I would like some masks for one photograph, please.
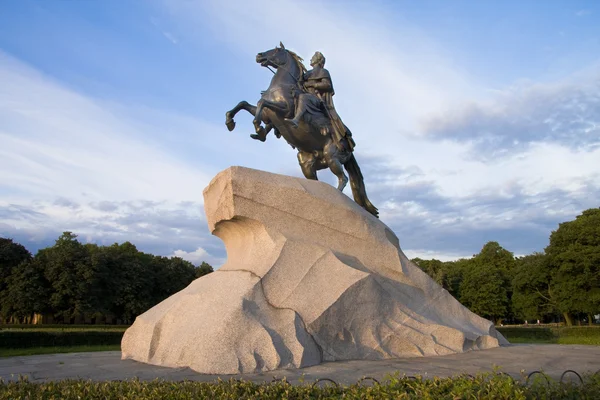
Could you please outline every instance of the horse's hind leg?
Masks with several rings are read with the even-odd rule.
[[[232,131],[235,127],[235,123],[234,119],[235,115],[241,110],[245,110],[254,116],[256,113],[257,107],[250,104],[246,101],[241,101],[232,109],[226,112],[226,125],[229,131]]]
[[[299,151],[297,155],[298,160],[304,176],[308,179],[314,180],[318,180],[316,172],[315,160],[316,162],[315,156],[311,153]]]
[[[343,165],[340,160],[341,155],[339,151],[335,145],[332,143],[326,147],[324,152],[324,156],[328,166],[332,172],[338,179],[338,190],[343,191],[348,182],[348,178],[344,171]]]

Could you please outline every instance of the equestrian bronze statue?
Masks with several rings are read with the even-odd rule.
[[[265,141],[268,133],[273,130],[277,138],[283,137],[292,147],[298,150],[298,160],[304,175],[307,179],[317,180],[317,170],[328,168],[338,177],[338,188],[341,192],[349,181],[343,169],[348,172],[354,200],[374,216],[378,216],[378,210],[368,199],[361,171],[353,153],[355,145],[351,132],[342,122],[334,107],[332,98],[334,93],[331,77],[328,71],[324,68],[325,58],[320,52],[316,52],[311,61],[312,70],[307,71],[298,55],[286,49],[281,42],[279,47],[258,54],[255,59],[261,66],[275,69],[274,75],[268,88],[263,94],[255,107],[244,100],[226,114],[226,126],[231,132],[235,127],[234,118],[238,111],[245,110],[255,116],[253,122],[256,133],[251,135],[253,139]]]

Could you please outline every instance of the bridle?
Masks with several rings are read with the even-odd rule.
[[[295,80],[298,87],[300,87],[300,80],[301,74],[299,77],[295,77],[289,70],[290,69],[284,68],[285,64],[279,65],[275,64],[271,58],[267,56],[267,60],[275,65],[277,65],[277,69],[281,68],[282,69],[286,72]],[[286,55],[287,59],[286,63],[288,62],[291,56],[286,50]],[[265,65],[273,74],[277,73],[271,69],[269,65]]]

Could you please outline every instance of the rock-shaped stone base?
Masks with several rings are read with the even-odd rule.
[[[232,167],[218,174],[204,191],[205,207],[210,231],[225,242],[228,260],[220,269],[199,279],[138,317],[135,322],[125,333],[122,343],[122,358],[171,367],[189,367],[201,373],[228,374],[310,366],[325,361],[441,355],[494,347],[507,343],[490,322],[472,313],[405,257],[400,248],[398,239],[388,227],[335,188],[325,183],[238,167]]]

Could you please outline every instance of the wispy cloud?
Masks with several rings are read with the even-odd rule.
[[[195,165],[186,165],[145,138],[153,135],[151,130],[146,131],[138,130],[124,119],[117,117],[113,111],[101,102],[85,97],[65,88],[6,54],[0,51],[0,79],[3,83],[3,89],[0,93],[0,139],[2,143],[0,150],[0,168],[4,172],[0,178],[0,187],[15,193],[27,193],[27,197],[46,197],[58,194],[71,200],[92,199],[98,200],[159,199],[195,200],[202,198],[202,188],[211,178],[203,172],[199,162]]]
[[[32,251],[52,244],[63,231],[71,231],[78,235],[80,240],[107,245],[129,241],[135,244],[140,250],[165,256],[178,256],[197,264],[204,260],[218,267],[223,261],[224,251],[219,239],[210,235],[208,231],[201,202],[185,203],[134,201],[91,203],[76,203],[58,198],[55,202],[45,201],[37,201],[30,205],[0,205],[0,236],[13,237]]]
[[[401,246],[410,257],[423,257],[427,254],[435,254],[435,258],[448,259],[470,256],[478,251],[485,242],[494,240],[517,254],[528,254],[534,251],[541,251],[547,245],[550,232],[558,227],[558,223],[572,219],[584,209],[597,207],[597,199],[600,194],[600,173],[580,178],[569,188],[553,187],[537,191],[517,182],[507,185],[498,185],[485,188],[465,196],[445,196],[437,183],[418,173],[387,166],[383,177],[376,173],[372,193],[373,201],[382,207],[381,219],[391,227],[400,239]],[[364,168],[370,171],[373,166],[379,170],[385,165],[380,162],[372,165],[368,160]],[[402,178],[391,183],[387,177],[395,175]]]
[[[175,45],[179,44],[178,43],[178,39],[175,36],[175,35],[169,32],[167,32],[163,31],[162,33],[169,41]]]
[[[489,104],[472,104],[459,111],[453,110],[440,117],[433,117],[424,123],[423,130],[433,137],[473,143],[478,157],[491,158],[509,156],[517,152],[527,151],[535,143],[554,143],[574,150],[585,151],[593,151],[600,146],[600,74],[596,73],[587,76],[549,84],[532,84],[507,90]]]
[[[338,93],[336,100],[343,118],[347,119],[350,125],[367,132],[375,119],[387,128],[371,134],[372,138],[390,139],[397,138],[399,132],[413,131],[414,117],[444,108],[460,99],[469,98],[479,91],[477,83],[465,76],[449,54],[428,37],[426,33],[407,20],[391,19],[373,3],[353,3],[352,9],[336,2],[315,2],[308,6],[304,3],[291,1],[225,2],[216,1],[190,2],[166,0],[165,4],[181,25],[187,26],[189,35],[193,36],[197,26],[212,26],[215,34],[215,39],[224,42],[235,51],[245,55],[251,61],[257,52],[273,48],[280,40],[308,59],[317,49],[325,54],[335,85],[344,89]],[[319,29],[303,29],[307,24]]]
[[[22,63],[5,53],[0,52],[0,81],[4,82],[0,96],[0,170],[0,189],[4,193],[0,202],[0,235],[19,238],[33,250],[52,243],[62,231],[72,231],[87,239],[106,244],[129,240],[147,251],[170,256],[176,251],[190,252],[191,259],[199,255],[193,252],[204,242],[212,243],[207,251],[223,253],[218,239],[211,238],[203,219],[202,190],[217,171],[213,165],[204,166],[200,157],[189,163],[174,155],[165,143],[169,139],[156,133],[183,126],[183,122],[175,123],[176,117],[147,110],[152,117],[140,115],[140,110],[125,111],[124,107],[87,97],[72,90]],[[188,121],[187,128],[208,129],[209,125],[196,121]],[[150,121],[159,119],[170,124],[144,125]],[[206,260],[219,261],[220,257],[206,253]]]
[[[66,81],[59,81],[0,51],[0,192],[0,234],[20,238],[35,248],[53,242],[63,230],[72,230],[86,240],[107,244],[129,240],[143,250],[163,255],[176,255],[218,263],[225,255],[221,242],[208,234],[202,208],[202,190],[216,173],[234,164],[301,177],[293,149],[271,135],[265,144],[250,139],[251,116],[241,113],[234,133],[223,128],[224,112],[241,100],[256,101],[272,75],[253,61],[256,53],[273,47],[281,41],[307,59],[317,50],[324,52],[336,88],[335,105],[357,141],[356,156],[363,170],[370,198],[380,208],[382,220],[395,230],[407,255],[433,254],[444,259],[472,255],[488,240],[497,240],[516,253],[539,250],[545,243],[550,230],[592,204],[589,199],[599,197],[599,74],[590,73],[560,81],[492,84],[463,66],[457,53],[412,21],[378,3],[298,2],[291,0],[243,2],[157,0],[160,6],[137,21],[144,29],[126,28],[137,39],[120,48],[117,44],[120,33],[93,28],[76,42],[82,57],[94,59],[89,65],[119,77],[115,82],[134,80],[136,68],[144,68],[155,54],[130,53],[149,37],[178,68],[165,64],[137,83],[144,87],[162,74],[182,74],[180,79],[166,79],[152,91],[121,92],[126,100],[108,90],[101,99]],[[88,42],[105,39],[120,52],[86,53]],[[122,77],[112,60],[119,57],[128,67]],[[318,178],[334,184],[333,175],[323,170]],[[163,103],[155,100],[164,90],[171,94]],[[144,101],[149,92],[155,101]],[[78,51],[69,52],[75,61]]]

